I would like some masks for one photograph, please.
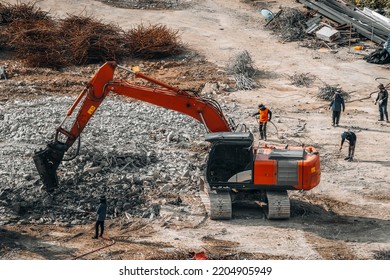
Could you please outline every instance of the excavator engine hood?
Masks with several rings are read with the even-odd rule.
[[[51,192],[58,187],[58,180],[57,176],[56,171],[63,158],[64,154],[66,150],[66,145],[58,142],[49,143],[45,149],[35,152],[33,158],[35,164],[39,174],[43,182],[46,191]]]
[[[211,143],[221,142],[237,142],[242,143],[246,142],[250,144],[251,146],[254,140],[253,134],[250,132],[215,132],[213,133],[208,133],[205,137],[205,141],[207,141]]]

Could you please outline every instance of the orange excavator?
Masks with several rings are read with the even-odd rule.
[[[105,62],[94,75],[69,109],[64,119],[57,129],[54,141],[47,144],[45,149],[35,152],[33,158],[46,190],[50,192],[58,187],[59,181],[56,172],[65,154],[76,141],[91,118],[108,94],[113,93],[143,101],[182,113],[192,117],[204,125],[207,133],[205,140],[211,143],[205,171],[205,189],[208,194],[210,202],[210,219],[232,219],[232,204],[237,201],[249,198],[263,206],[267,219],[286,219],[290,217],[290,202],[287,190],[310,190],[320,183],[320,157],[318,151],[312,146],[290,147],[278,147],[272,146],[254,147],[254,138],[252,133],[246,130],[245,126],[236,126],[232,120],[226,119],[219,105],[215,100],[204,98],[195,93],[185,91],[145,75],[136,68],[130,68],[119,65],[115,62]],[[121,79],[115,79],[114,74],[117,69],[130,72],[137,78],[141,78],[155,86],[149,86],[137,84]],[[70,125],[64,125],[70,121]]]

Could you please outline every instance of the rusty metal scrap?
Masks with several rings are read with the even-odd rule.
[[[128,31],[125,36],[126,44],[130,52],[133,56],[145,58],[159,58],[177,54],[181,52],[184,48],[183,44],[181,43],[178,31],[170,29],[166,25],[158,24],[146,26],[141,24],[136,27]]]
[[[0,25],[6,25],[18,20],[27,21],[32,21],[47,20],[50,18],[47,12],[41,10],[35,7],[35,3],[30,2],[28,3],[20,3],[13,5],[3,1],[0,1]]]
[[[116,25],[103,23],[93,17],[68,15],[65,19],[54,20],[45,12],[39,10],[32,4],[4,4],[0,4],[0,49],[9,49],[29,67],[39,67],[60,68],[72,65],[82,65],[113,60],[119,61],[126,57],[135,56],[145,58],[156,58],[178,54],[184,50],[184,46],[180,43],[178,31],[172,30],[164,25],[152,25],[148,27],[140,25],[126,32]]]
[[[65,42],[63,37],[59,36],[55,23],[53,21],[45,19],[46,20],[28,21],[14,21],[6,29],[1,32],[6,40],[5,44],[8,49],[13,50],[17,58],[21,59],[28,66],[46,67],[47,66],[55,68],[59,66],[63,66],[65,63],[64,50]]]
[[[60,21],[59,26],[59,33],[66,39],[72,60],[70,63],[74,65],[81,65],[110,60],[119,60],[126,56],[127,50],[124,45],[124,31],[116,25],[110,24],[104,24],[92,17],[70,15],[66,18]]]

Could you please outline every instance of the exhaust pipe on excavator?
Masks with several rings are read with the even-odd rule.
[[[45,190],[48,192],[53,192],[58,186],[58,178],[56,173],[57,169],[61,162],[65,153],[66,149],[66,145],[62,143],[58,142],[49,143],[45,149],[35,152],[33,158],[35,164],[44,186]]]

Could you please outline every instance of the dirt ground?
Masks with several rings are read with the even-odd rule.
[[[282,42],[264,26],[265,22],[258,11],[262,6],[276,12],[280,6],[301,7],[296,1],[256,1],[257,7],[240,0],[206,0],[192,1],[183,9],[159,10],[143,10],[116,8],[97,1],[83,0],[72,1],[43,0],[37,2],[37,6],[59,17],[83,13],[91,14],[109,23],[115,23],[126,29],[140,23],[165,24],[172,28],[180,30],[183,42],[205,59],[194,59],[192,64],[164,61],[144,62],[142,71],[176,86],[196,89],[209,82],[231,83],[224,70],[230,58],[239,52],[247,49],[262,75],[257,78],[262,87],[254,90],[225,93],[215,97],[221,102],[235,102],[239,111],[246,112],[256,109],[258,103],[264,103],[273,111],[275,127],[269,127],[269,144],[305,144],[317,146],[321,155],[322,175],[320,185],[308,192],[290,192],[292,218],[281,221],[266,220],[260,206],[242,203],[234,206],[232,221],[212,221],[207,214],[207,199],[205,195],[182,197],[184,205],[191,205],[191,211],[164,205],[158,219],[124,218],[107,221],[107,235],[105,240],[91,240],[94,225],[64,227],[53,225],[6,225],[0,227],[2,247],[0,259],[97,259],[131,260],[190,259],[194,252],[205,252],[209,259],[300,259],[347,260],[388,258],[390,249],[390,156],[387,149],[390,123],[378,122],[377,106],[373,104],[376,94],[378,77],[390,78],[390,66],[369,64],[362,59],[362,52],[357,53],[347,46],[332,52],[327,48],[315,49],[301,47],[299,43]],[[83,82],[96,70],[94,66],[69,68],[61,73],[45,69],[26,69],[2,53],[0,64],[6,65],[14,82],[41,81],[41,87],[53,94],[77,94]],[[317,91],[324,83],[341,86],[351,96],[341,117],[340,127],[332,127],[328,102],[317,99]],[[345,162],[347,146],[339,153],[340,135],[346,129],[356,132],[358,138],[355,162]],[[287,77],[296,73],[310,73],[318,78],[312,86],[300,88],[293,85]],[[244,112],[239,120],[255,128],[255,120]],[[22,88],[18,95],[0,94],[2,101],[24,97]],[[373,46],[366,41],[369,50]],[[382,80],[386,85],[390,81]]]

